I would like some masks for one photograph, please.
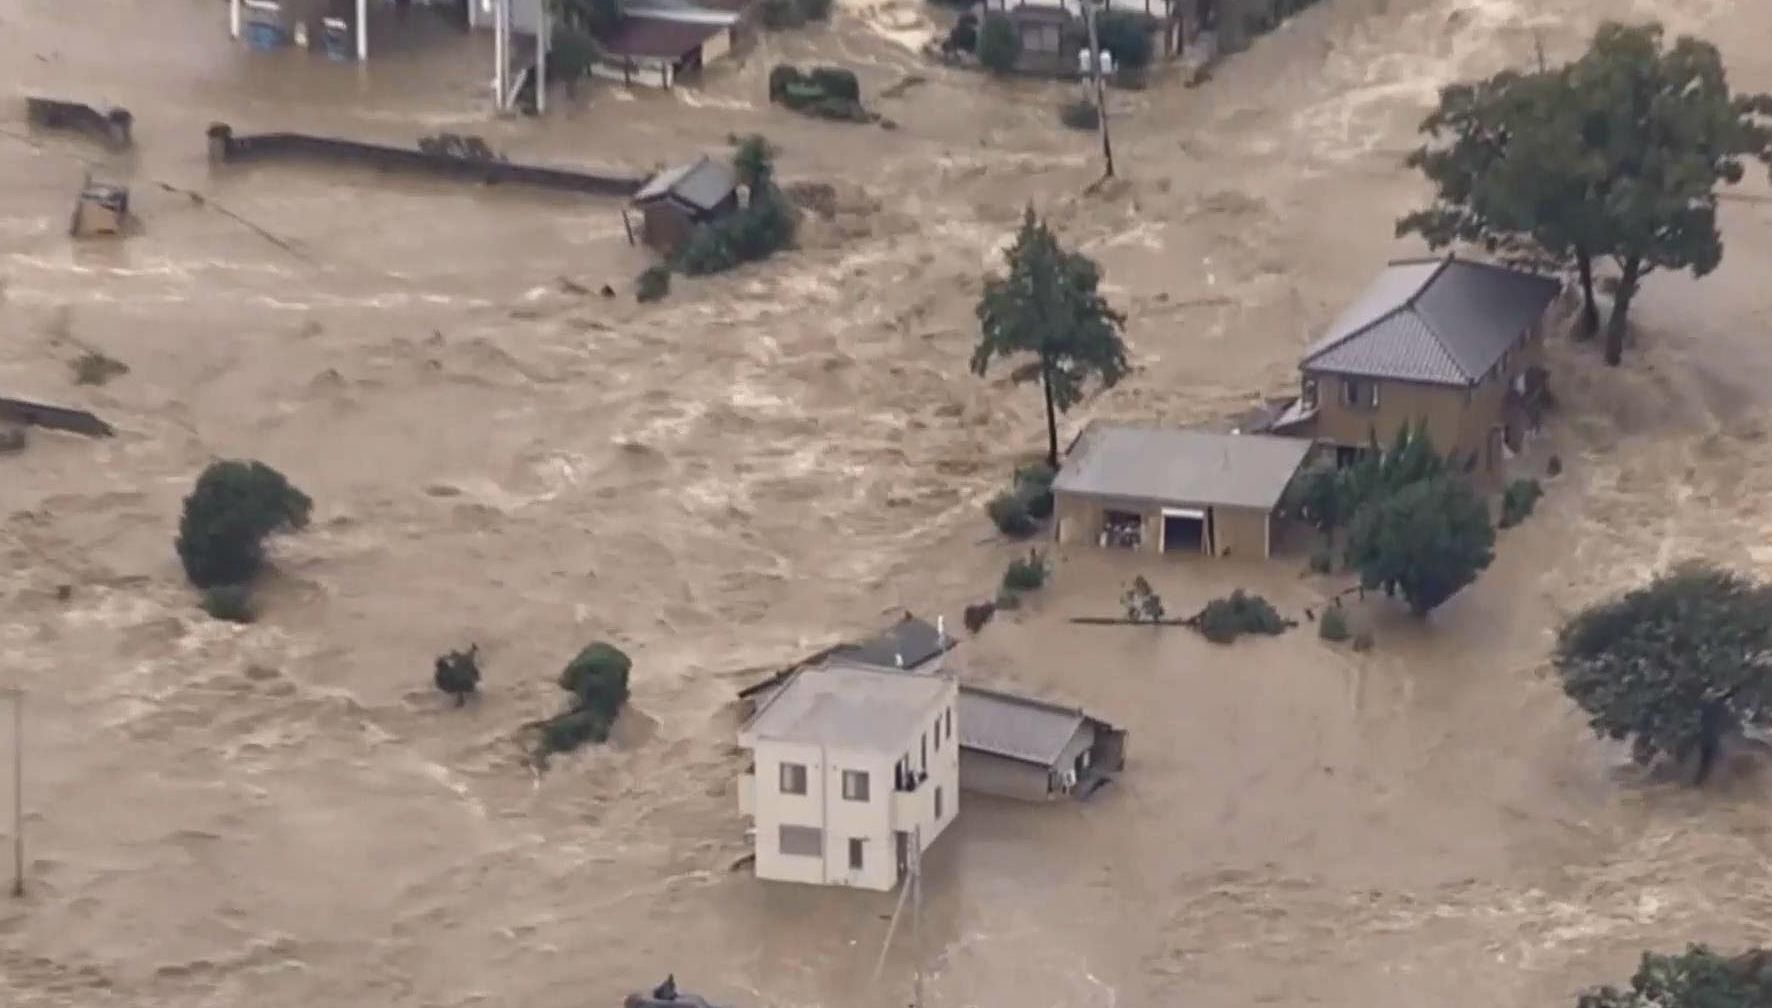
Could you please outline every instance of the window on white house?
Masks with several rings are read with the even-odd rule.
[[[845,800],[865,802],[870,800],[870,786],[869,773],[862,771],[844,770],[842,778],[842,795]]]
[[[936,821],[940,821],[943,816],[943,793],[942,788],[938,785],[934,790],[934,812]]]
[[[780,791],[785,794],[803,795],[807,794],[807,768],[803,765],[794,763],[782,762],[780,766]]]
[[[920,743],[920,769],[926,772],[928,761],[928,736],[926,732],[921,736]]]
[[[953,712],[951,707],[945,711],[944,717],[946,724],[946,732],[951,739],[953,735]]]
[[[1373,409],[1378,406],[1378,387],[1376,382],[1364,379],[1343,378],[1343,405],[1356,408]]]
[[[943,735],[942,732],[942,720],[940,716],[935,719],[933,732],[934,736],[934,749],[938,754],[941,749]]]
[[[778,843],[780,854],[790,856],[822,857],[824,852],[823,843],[823,832],[820,828],[792,825],[783,825],[779,827]]]
[[[864,840],[860,838],[850,838],[848,842],[848,858],[850,870],[862,871],[864,865]]]
[[[1313,409],[1317,406],[1318,392],[1318,384],[1316,378],[1305,378],[1302,385],[1301,400],[1301,409]]]

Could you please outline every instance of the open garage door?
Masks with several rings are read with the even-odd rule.
[[[1202,509],[1164,508],[1162,512],[1162,553],[1205,553],[1208,540],[1208,512]]]

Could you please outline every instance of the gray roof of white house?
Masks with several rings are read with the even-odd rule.
[[[1501,266],[1449,258],[1393,262],[1304,354],[1302,368],[1343,374],[1458,386],[1477,384],[1532,323],[1540,319],[1562,286],[1554,279]]]
[[[920,731],[929,713],[952,683],[939,676],[833,661],[800,671],[766,699],[742,731],[763,739],[861,749],[899,750]]]
[[[1092,422],[1078,439],[1053,485],[1055,492],[1166,503],[1228,506],[1270,510],[1275,507],[1312,446],[1309,440],[1253,434],[1223,434],[1203,431],[1098,425]]]
[[[1018,760],[1050,766],[1055,762],[1077,733],[1090,719],[1080,710],[965,685],[960,689],[956,728],[961,746]]]
[[[646,182],[633,198],[634,202],[642,202],[668,195],[700,210],[712,210],[735,191],[737,184],[736,175],[732,166],[704,155],[696,161],[683,163],[661,171]]]

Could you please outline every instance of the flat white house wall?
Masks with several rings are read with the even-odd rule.
[[[857,745],[761,737],[748,729],[740,733],[740,745],[752,750],[755,770],[740,779],[740,808],[755,818],[755,875],[764,879],[889,891],[900,882],[899,833],[925,850],[953,823],[959,808],[959,742],[954,723],[958,693],[955,679],[916,673],[917,680],[936,679],[941,684],[933,699],[909,713],[909,728],[896,743]],[[907,673],[877,670],[870,674],[904,678]]]

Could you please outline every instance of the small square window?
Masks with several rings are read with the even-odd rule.
[[[807,768],[800,764],[783,762],[780,766],[780,789],[783,794],[805,795],[807,791]]]
[[[781,825],[778,832],[778,848],[781,854],[789,856],[820,857],[824,856],[823,833],[820,828],[791,825]]]
[[[842,795],[845,800],[865,802],[870,800],[870,786],[869,773],[862,771],[844,770],[842,777]]]

